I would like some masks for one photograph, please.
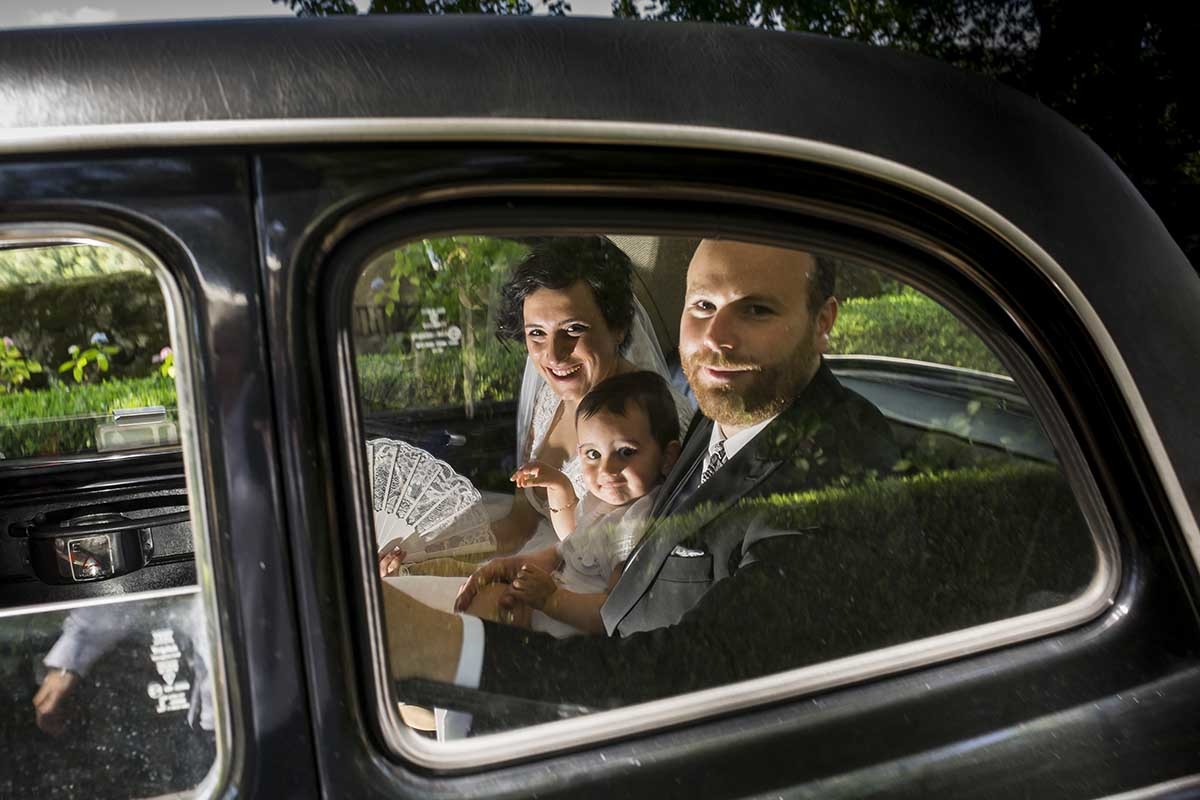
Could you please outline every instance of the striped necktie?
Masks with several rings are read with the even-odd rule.
[[[707,460],[707,464],[700,477],[700,485],[702,485],[713,476],[722,465],[726,462],[727,458],[724,444],[724,440],[718,440],[712,447],[709,452]]]

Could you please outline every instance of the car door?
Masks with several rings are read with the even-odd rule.
[[[316,721],[324,791],[406,794],[643,794],[756,795],[784,788],[824,796],[1012,795],[1095,796],[1188,773],[1190,761],[1150,742],[1190,742],[1196,734],[1189,711],[1197,700],[1187,656],[1196,640],[1194,619],[1171,611],[1186,603],[1186,584],[1167,577],[1170,561],[1132,495],[1103,493],[1089,461],[1116,438],[1112,420],[1087,422],[1101,406],[1083,398],[1108,394],[1081,327],[1064,334],[1038,333],[1040,323],[1062,324],[1072,313],[1043,291],[1042,278],[981,235],[942,224],[939,207],[909,194],[902,203],[872,179],[764,156],[627,147],[505,144],[265,153],[260,156],[266,256],[270,330],[289,347],[275,363],[280,417],[295,421],[288,510],[315,703],[340,710]],[[888,635],[854,661],[835,660],[772,688],[742,683],[601,713],[535,693],[487,693],[389,679],[387,634],[377,578],[363,441],[383,434],[425,447],[413,428],[371,429],[361,339],[353,333],[353,302],[374,261],[411,244],[419,250],[484,237],[571,236],[582,232],[750,239],[825,248],[878,265],[953,310],[1017,380],[888,359],[904,341],[830,360],[836,372],[923,444],[946,435],[970,445],[948,457],[956,470],[996,447],[1016,460],[1049,458],[1066,478],[1069,494],[1053,501],[1019,488],[1008,502],[989,478],[958,500],[926,499],[944,508],[891,556],[878,551],[874,579],[897,608],[871,607],[871,596],[813,587],[835,623],[857,625],[855,614],[887,620]],[[395,720],[395,702],[465,711],[479,727],[463,741],[431,743]],[[1005,281],[1006,300],[958,282],[963,273],[908,248],[919,239],[949,250]],[[982,548],[975,566],[939,551],[931,541],[962,524],[982,538],[949,545],[952,550]],[[1026,577],[1040,563],[1039,592],[1007,594],[1006,569]],[[1074,506],[1087,522],[1054,523],[1046,511]],[[1073,573],[1090,588],[1080,594],[1048,588]],[[887,504],[873,507],[877,520],[894,513],[893,531],[904,528],[904,512]],[[420,420],[426,408],[403,392],[395,400]],[[463,416],[455,429],[471,447],[476,422]],[[1017,518],[973,516],[1006,502]],[[973,419],[963,424],[937,411],[945,402]],[[915,597],[944,597],[918,613]],[[877,237],[880,216],[897,238]],[[339,757],[357,741],[362,759]],[[598,681],[581,662],[569,668]],[[1114,521],[1135,512],[1138,525]],[[1022,446],[1020,430],[1037,432]]]
[[[143,249],[167,280],[186,422],[179,457],[138,462],[187,494],[201,590],[220,679],[212,774],[199,790],[261,796],[981,796],[1082,797],[1195,791],[1197,724],[1197,475],[1193,399],[1181,381],[1200,357],[1200,281],[1153,214],[1093,143],[1023,96],[905,54],[824,39],[746,30],[563,20],[375,18],[35,31],[3,34],[8,113],[0,163],[3,224],[20,243],[42,242],[22,225],[51,225],[47,242],[94,240]],[[768,610],[791,615],[742,654],[722,635],[640,658],[632,675],[596,659],[510,660],[533,678],[518,687],[481,668],[482,684],[415,679],[406,659],[426,642],[386,619],[365,440],[385,434],[477,478],[508,445],[511,384],[455,397],[432,379],[414,387],[416,352],[368,353],[356,338],[355,305],[372,305],[370,266],[408,248],[424,250],[429,271],[457,236],[518,251],[532,239],[582,236],[691,242],[710,237],[841,259],[894,283],[860,305],[852,348],[829,353],[830,372],[874,404],[908,450],[873,502],[855,492],[778,497],[790,534],[839,524],[846,535],[805,563],[827,567],[779,587],[790,603],[725,611],[738,636]],[[42,507],[63,487],[74,505],[114,480],[118,493],[144,484],[142,468],[84,475],[54,461],[20,475]],[[450,351],[450,308],[488,305],[468,292],[402,321],[405,344],[431,341],[464,381],[492,373]],[[691,248],[643,283],[668,352]],[[869,336],[875,318],[911,323],[918,316],[959,322],[982,360],[958,363],[913,324]],[[373,428],[364,356],[392,355],[400,410]],[[685,547],[672,570],[682,583],[716,574],[713,553]],[[18,654],[25,695],[36,689],[28,669],[65,621],[56,617]],[[7,493],[6,546],[41,526]],[[436,741],[437,709],[469,716],[461,741]],[[29,739],[21,763],[43,781],[55,749]],[[433,711],[434,736],[406,722],[401,705]],[[485,628],[483,658],[516,638]],[[48,611],[33,604],[3,617],[9,621]],[[481,335],[474,355],[502,358]],[[829,633],[796,647],[797,630]],[[423,298],[437,276],[413,276]],[[530,635],[530,653],[558,649]]]
[[[9,283],[5,327],[30,361],[42,345],[41,370],[6,395],[0,506],[3,525],[1,628],[4,632],[6,763],[2,792],[13,795],[125,797],[208,790],[232,781],[253,792],[312,793],[315,776],[300,763],[277,769],[309,743],[291,606],[286,553],[280,549],[278,506],[273,502],[274,446],[268,387],[262,380],[264,351],[247,161],[243,155],[198,154],[8,157],[0,167],[4,211],[0,229],[7,255],[58,253],[78,244],[121,255],[132,269],[89,278],[40,270],[27,283]]]

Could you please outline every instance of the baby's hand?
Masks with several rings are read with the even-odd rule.
[[[557,585],[554,580],[552,575],[534,564],[523,564],[511,584],[508,593],[530,607],[541,610],[557,589]]]
[[[533,487],[548,488],[571,488],[573,493],[573,488],[569,480],[562,471],[542,461],[532,460],[523,465],[514,472],[510,479],[516,483],[519,488]]]
[[[544,488],[547,493],[547,500],[551,508],[555,509],[573,506],[576,498],[575,489],[569,478],[561,470],[537,460],[528,462],[518,469],[510,478],[519,488],[534,487]]]

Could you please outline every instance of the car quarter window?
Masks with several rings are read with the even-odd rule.
[[[179,311],[164,293],[166,274],[134,249],[93,242],[85,245],[62,242],[0,249],[0,680],[3,684],[0,723],[6,744],[6,769],[0,771],[0,796],[128,798],[188,793],[200,786],[217,761],[216,708],[207,616],[197,580],[194,520],[185,473],[177,385],[180,374],[169,319]],[[5,231],[5,239],[20,241],[21,231]]]
[[[469,753],[470,740],[549,722],[545,735],[515,736],[508,754],[554,750],[568,729],[575,742],[677,721],[927,663],[1078,623],[1092,614],[1116,566],[1075,499],[1072,447],[1035,376],[1007,340],[899,276],[910,274],[848,244],[784,247],[715,230],[689,237],[638,234],[454,236],[394,242],[360,265],[349,308],[373,530],[369,540],[383,604],[389,692],[379,707],[405,755],[437,765],[440,752]]]

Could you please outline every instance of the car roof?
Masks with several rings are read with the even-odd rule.
[[[1194,446],[1194,401],[1178,388],[1181,370],[1200,362],[1200,327],[1192,321],[1200,302],[1200,277],[1130,182],[1090,139],[1034,100],[993,81],[914,55],[822,37],[712,25],[529,17],[362,16],[346,18],[248,20],[5,31],[0,34],[0,155],[91,150],[132,151],[184,145],[479,140],[597,142],[739,150],[802,159],[865,172],[936,199],[979,221],[1040,267],[1091,329],[1163,469],[1171,463],[1183,482],[1167,488],[1178,511],[1200,507],[1200,449]]]

